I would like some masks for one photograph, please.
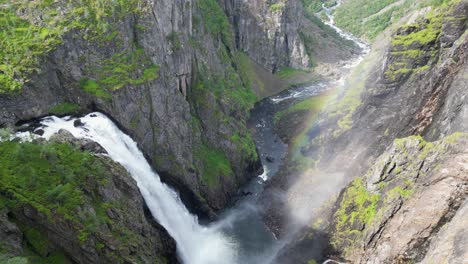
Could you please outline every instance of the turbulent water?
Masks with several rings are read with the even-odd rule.
[[[116,125],[102,113],[91,113],[80,119],[85,124],[81,127],[75,127],[73,123],[77,119],[52,117],[45,118],[42,122],[45,133],[43,137],[48,138],[62,129],[69,130],[75,137],[89,139],[99,143],[113,160],[124,166],[135,180],[152,214],[176,241],[179,256],[184,263],[199,264],[219,264],[221,259],[225,264],[237,263],[237,244],[221,230],[219,225],[206,227],[199,224],[197,217],[189,213],[176,192],[162,182],[157,174],[153,171],[135,142],[127,135],[120,131]]]
[[[152,214],[176,241],[178,254],[181,261],[188,264],[233,264],[240,263],[245,264],[270,263],[281,248],[286,242],[277,240],[265,225],[256,204],[257,199],[263,190],[263,185],[266,180],[274,176],[282,163],[282,159],[288,149],[274,133],[273,122],[273,116],[276,111],[304,98],[315,96],[343,81],[341,78],[334,83],[324,81],[308,86],[291,89],[261,102],[252,113],[252,118],[256,133],[254,137],[264,166],[265,172],[254,180],[239,192],[247,195],[239,200],[234,206],[221,214],[221,220],[208,226],[204,226],[199,223],[197,217],[189,212],[182,202],[177,192],[173,190],[161,181],[158,174],[153,170],[138,147],[135,141],[121,131],[111,120],[101,113],[91,113],[79,119],[85,125],[76,127],[74,123],[77,118],[66,117],[60,118],[54,116],[45,118],[41,122],[44,133],[42,137],[47,139],[62,129],[69,131],[76,137],[90,139],[100,144],[107,152],[110,158],[124,166],[135,180]],[[357,38],[343,31],[335,26],[332,14],[333,10],[324,8],[324,12],[330,17],[327,24],[336,30],[341,36],[354,42],[363,50],[363,55],[349,61],[343,66],[343,70],[349,69],[358,64],[369,50],[368,46]],[[15,136],[27,137],[26,133],[20,133]],[[334,263],[330,259],[324,263]],[[267,155],[270,160],[266,160]]]

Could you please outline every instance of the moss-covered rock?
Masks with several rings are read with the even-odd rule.
[[[122,263],[126,262],[157,263],[170,259],[174,256],[174,243],[146,211],[144,202],[134,181],[125,169],[108,158],[82,150],[60,140],[60,142],[42,142],[22,143],[14,141],[0,142],[0,194],[3,218],[0,222],[3,228],[7,223],[17,227],[24,236],[20,241],[23,249],[0,254],[10,257],[21,256],[34,262],[34,258],[42,258],[48,263],[67,263],[51,258],[69,259],[79,263]],[[10,244],[11,237],[4,241]]]
[[[466,144],[467,134],[458,133],[436,142],[426,142],[421,136],[416,136],[395,140],[393,146],[377,159],[374,165],[365,176],[355,179],[342,193],[338,199],[331,223],[331,242],[333,247],[340,252],[344,257],[353,261],[362,262],[368,258],[378,259],[388,261],[403,258],[409,261],[417,261],[423,252],[421,243],[401,242],[396,241],[398,248],[405,248],[405,253],[396,250],[383,253],[373,251],[387,243],[381,237],[384,229],[392,229],[394,225],[400,225],[391,221],[399,215],[404,214],[405,205],[411,203],[427,190],[438,188],[433,177],[443,177],[443,171],[451,160],[453,155],[464,155],[461,145]],[[454,188],[450,195],[459,196],[458,191]],[[411,214],[418,214],[419,208],[413,208]],[[431,226],[430,220],[431,216],[427,216],[427,225]],[[409,224],[413,221],[409,218],[404,220]],[[439,210],[438,206],[434,205],[434,211]],[[396,239],[400,234],[392,234]],[[417,239],[428,239],[424,235],[422,238]],[[439,214],[434,212],[434,216]]]

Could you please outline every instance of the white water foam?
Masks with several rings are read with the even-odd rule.
[[[62,128],[70,132],[76,137],[89,139],[98,143],[108,152],[108,156],[125,167],[135,180],[152,214],[176,241],[178,254],[184,263],[201,264],[237,263],[237,247],[235,243],[215,226],[207,227],[200,225],[196,216],[192,215],[185,207],[177,193],[161,181],[157,173],[153,171],[142,153],[132,139],[121,131],[111,120],[101,113],[93,113],[79,119],[85,124],[81,127],[75,127],[73,123],[77,119],[69,118],[59,118],[54,116],[46,118],[41,122],[45,127],[41,127],[45,132],[43,137],[48,139]]]

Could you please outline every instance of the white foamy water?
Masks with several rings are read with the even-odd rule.
[[[89,139],[98,143],[108,152],[108,156],[125,167],[135,180],[152,214],[176,241],[178,254],[183,262],[189,264],[202,264],[237,263],[237,247],[235,242],[214,226],[208,227],[200,225],[196,216],[192,215],[183,204],[177,192],[173,190],[161,181],[157,173],[153,171],[142,153],[132,139],[121,131],[111,120],[101,113],[93,113],[79,119],[85,124],[81,127],[74,127],[73,122],[77,119],[69,118],[48,117],[41,122],[44,126],[44,138],[48,139],[62,128],[70,132],[76,137]]]

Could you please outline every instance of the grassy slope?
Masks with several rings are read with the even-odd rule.
[[[360,36],[372,41],[383,31],[399,19],[410,12],[423,7],[430,6],[439,6],[452,1],[453,0],[424,0],[420,1],[412,0],[383,0],[379,1],[369,0],[347,0],[335,10],[335,19],[338,26],[358,36]]]

